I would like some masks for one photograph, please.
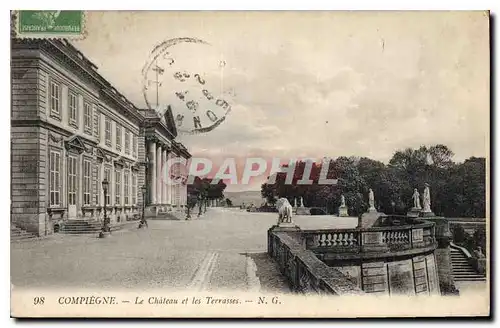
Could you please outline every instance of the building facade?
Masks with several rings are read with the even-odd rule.
[[[55,227],[68,220],[81,219],[102,220],[104,204],[113,224],[136,218],[140,215],[143,203],[142,186],[146,185],[145,205],[149,213],[156,216],[166,211],[179,210],[184,206],[186,198],[185,178],[175,185],[166,185],[166,164],[167,158],[178,157],[189,158],[190,154],[183,145],[175,141],[177,134],[170,109],[161,117],[154,111],[138,109],[97,72],[97,67],[67,41],[47,40],[12,39],[11,54],[11,224],[40,236],[51,234]],[[105,199],[102,182],[105,178],[109,183],[108,191]]]

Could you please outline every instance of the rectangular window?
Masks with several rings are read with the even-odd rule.
[[[50,151],[49,165],[50,165],[49,189],[50,197],[50,206],[61,206],[60,199],[60,185],[61,187],[60,178],[60,170],[61,166],[60,157],[60,152],[54,151]]]
[[[92,134],[92,109],[90,104],[89,103],[85,103],[84,106],[84,122],[85,132],[88,134]]]
[[[68,160],[68,205],[76,205],[76,200],[77,180],[77,158],[69,155]]]
[[[116,124],[116,148],[119,152],[121,150],[122,142],[122,132],[121,127],[117,122]]]
[[[124,203],[125,205],[129,205],[129,174],[126,170],[124,173]]]
[[[109,117],[105,117],[105,143],[107,146],[111,146],[111,121]]]
[[[130,130],[129,132],[126,128],[125,131],[125,153],[129,155],[130,153]]]
[[[111,181],[111,172],[110,168],[105,168],[104,173],[105,178],[108,182],[108,190],[107,192],[105,201],[106,205],[110,205],[110,189],[109,189]]]
[[[56,114],[58,117],[60,114],[60,86],[56,82],[52,81],[50,83],[50,107],[51,113]]]
[[[132,133],[132,142],[133,152],[133,156],[136,157],[137,155],[137,138],[134,133],[133,135]]]
[[[100,134],[100,126],[101,116],[98,110],[96,108],[95,113],[97,115],[96,126],[96,137],[99,138]]]
[[[75,93],[71,92],[69,92],[68,100],[69,108],[69,124],[75,127],[76,128],[78,128],[78,99]]]
[[[84,160],[83,163],[83,205],[90,205],[91,203],[91,164],[90,160]]]
[[[137,201],[137,178],[136,174],[133,173],[132,176],[132,205],[136,205]]]
[[[121,172],[120,170],[116,170],[115,173],[115,205],[121,205]]]

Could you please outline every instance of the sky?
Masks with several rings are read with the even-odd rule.
[[[444,144],[451,148],[458,162],[472,156],[489,156],[489,16],[481,12],[190,12],[126,12],[91,12],[87,14],[87,37],[72,43],[88,58],[99,67],[98,71],[139,108],[146,107],[143,91],[144,78],[142,71],[156,45],[173,38],[198,38],[210,44],[184,44],[172,46],[169,50],[184,69],[202,74],[208,81],[212,93],[225,96],[232,108],[221,124],[207,133],[192,135],[180,134],[179,139],[194,156],[211,158],[217,163],[228,157],[234,157],[243,163],[246,157],[313,158],[348,156],[364,156],[387,163],[396,150],[423,145]],[[159,104],[172,106],[174,113],[189,113],[174,95],[180,84],[168,72],[161,77]],[[227,190],[259,190],[263,180],[256,179],[252,185],[230,185]],[[199,93],[199,86],[192,83],[186,88]],[[210,105],[201,101],[201,108]],[[155,97],[148,93],[149,100]]]

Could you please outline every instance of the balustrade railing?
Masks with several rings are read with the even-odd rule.
[[[339,253],[350,253],[390,251],[405,250],[416,248],[422,248],[431,246],[436,243],[433,222],[423,222],[415,224],[396,226],[382,226],[363,229],[328,229],[306,230],[301,230],[301,238],[307,249],[329,252],[333,251]]]
[[[273,232],[269,232],[268,239],[269,245],[268,251],[271,257],[276,261],[281,272],[287,279],[293,291],[308,294],[312,293],[319,294],[347,295],[350,294],[363,294],[364,292],[347,277],[343,275],[340,271],[330,267],[316,257],[312,251],[304,249],[302,245],[293,238],[287,233]]]

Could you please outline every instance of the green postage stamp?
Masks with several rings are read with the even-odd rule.
[[[82,38],[85,33],[85,15],[84,11],[80,11],[70,10],[66,11],[48,10],[22,10],[14,12],[15,28],[16,37],[41,38],[58,38],[62,37],[67,38]]]

